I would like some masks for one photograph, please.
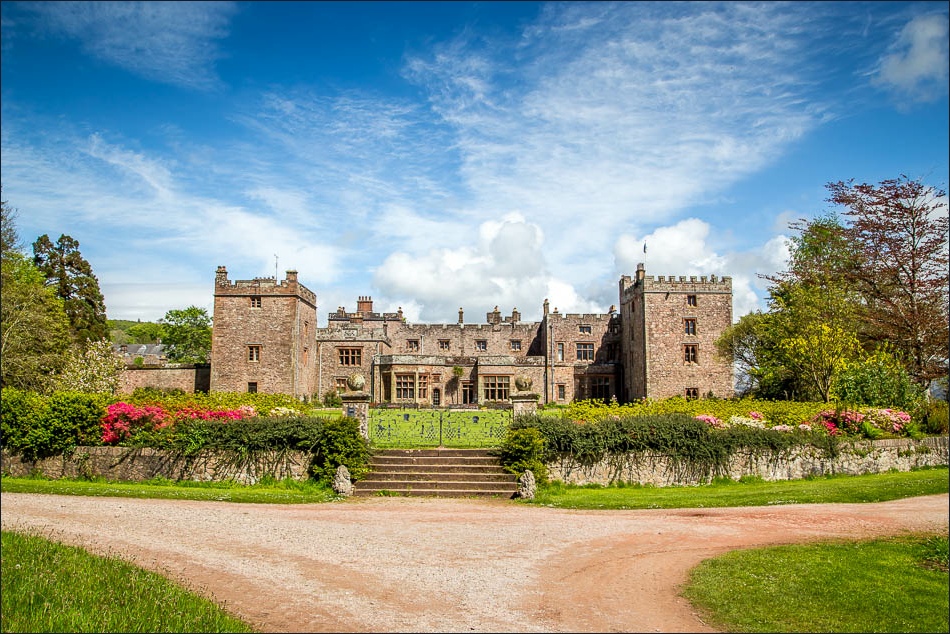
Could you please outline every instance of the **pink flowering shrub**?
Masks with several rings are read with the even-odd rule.
[[[167,413],[160,407],[147,405],[139,407],[123,402],[117,402],[107,407],[107,413],[101,420],[101,439],[104,444],[114,444],[127,439],[138,431],[143,430],[153,431],[171,424],[171,420]]]
[[[702,414],[695,416],[695,419],[704,422],[708,425],[716,429],[722,429],[726,428],[726,424],[721,420],[714,416],[706,414]]]
[[[761,413],[757,411],[749,411],[747,415],[748,417],[758,421],[763,421],[765,416]]]
[[[867,412],[866,417],[867,421],[875,427],[886,433],[898,435],[905,433],[912,417],[906,412],[887,409],[872,409]]]
[[[830,409],[826,409],[813,416],[810,422],[813,427],[822,427],[831,435],[853,434],[858,435],[862,434],[862,423],[864,419],[864,415],[855,411],[846,410],[838,411]]]
[[[192,420],[212,420],[225,422],[242,419],[250,416],[253,411],[253,407],[248,410],[243,407],[242,408],[226,410],[217,410],[203,409],[195,407],[187,407],[179,409],[175,412],[174,417],[176,422],[180,422]]]

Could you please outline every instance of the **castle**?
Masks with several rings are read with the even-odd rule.
[[[411,324],[401,313],[375,313],[371,296],[360,297],[353,313],[342,307],[329,314],[326,328],[317,328],[317,296],[298,281],[297,271],[286,271],[286,279],[266,278],[230,281],[225,266],[219,266],[215,277],[210,391],[286,393],[301,398],[322,398],[329,390],[346,391],[347,377],[354,373],[363,375],[372,402],[435,406],[470,405],[510,401],[517,377],[527,377],[543,403],[565,403],[581,399],[612,399],[627,402],[643,398],[733,396],[733,364],[716,356],[714,342],[732,322],[732,285],[730,277],[652,277],[638,264],[635,277],[623,275],[619,282],[619,311],[613,306],[607,314],[561,314],[545,300],[541,322],[524,322],[516,308],[504,317],[496,306],[483,323],[465,324],[463,309],[453,324]]]

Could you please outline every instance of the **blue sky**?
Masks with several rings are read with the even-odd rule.
[[[904,174],[945,190],[948,182],[948,2],[589,3],[469,2],[20,3],[2,2],[2,197],[19,210],[18,227],[26,247],[41,234],[73,236],[98,277],[110,319],[158,320],[170,309],[196,305],[212,311],[214,269],[225,264],[232,280],[279,275],[292,268],[317,296],[320,324],[340,305],[354,311],[358,295],[372,295],[377,311],[402,309],[411,322],[455,323],[459,306],[474,323],[495,307],[538,320],[544,298],[561,312],[606,312],[617,300],[619,277],[644,262],[649,275],[732,275],[735,317],[766,307],[764,275],[784,269],[789,222],[828,212],[826,184],[833,181],[877,182]]]

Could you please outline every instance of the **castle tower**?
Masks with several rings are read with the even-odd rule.
[[[311,396],[316,388],[316,371],[315,336],[317,321],[316,295],[299,282],[297,271],[288,269],[285,281],[268,278],[229,281],[226,267],[218,266],[215,279],[212,339],[211,391],[282,393],[302,398]]]
[[[622,276],[619,283],[622,332],[622,362],[625,368],[623,401],[643,398],[660,399],[678,395],[690,398],[704,397],[711,393],[717,397],[731,397],[735,393],[732,362],[717,357],[715,342],[725,329],[732,325],[732,277],[703,276],[699,277],[647,276],[642,263],[637,266],[636,277]]]

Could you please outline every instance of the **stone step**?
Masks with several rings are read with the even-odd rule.
[[[419,481],[462,482],[516,482],[515,475],[502,471],[487,473],[457,472],[394,471],[393,472],[373,471],[371,475],[372,481]],[[365,482],[371,478],[367,477],[360,482]]]
[[[376,452],[370,463],[371,472],[355,484],[353,493],[356,497],[389,494],[400,495],[450,497],[491,496],[510,498],[514,496],[518,489],[516,476],[504,471],[495,455],[484,449],[437,449],[412,450],[394,449]]]

